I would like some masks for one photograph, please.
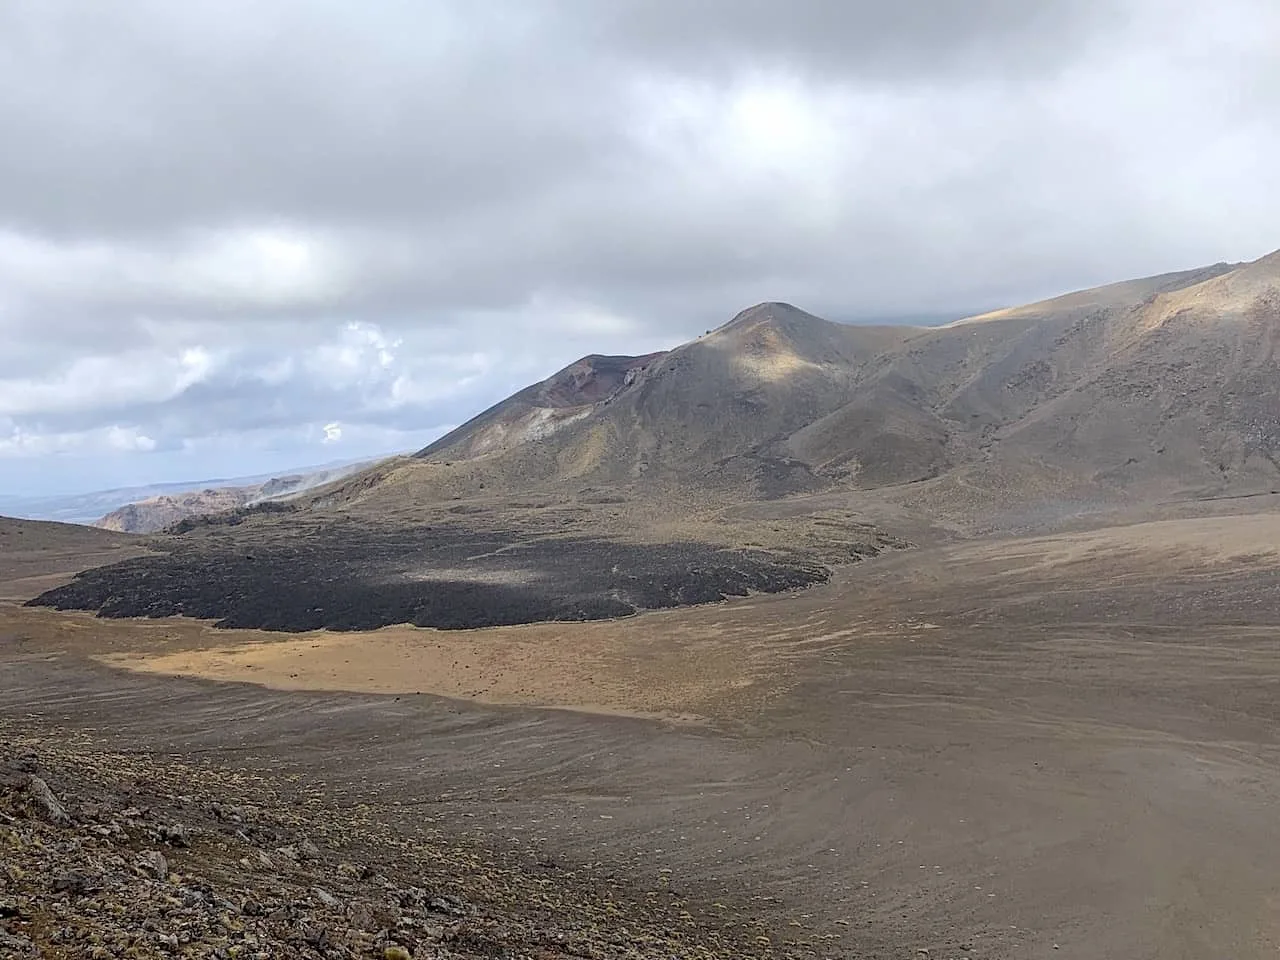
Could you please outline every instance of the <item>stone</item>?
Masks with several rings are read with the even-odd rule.
[[[349,907],[347,912],[349,925],[358,930],[372,931],[377,928],[376,919],[372,910],[367,903],[358,903]]]
[[[45,820],[55,824],[66,824],[70,822],[70,816],[44,780],[33,774],[29,776],[27,787],[27,793]]]
[[[465,916],[468,912],[466,903],[457,897],[446,895],[439,895],[431,898],[428,902],[428,909],[435,912],[458,917]]]
[[[314,948],[322,952],[327,949],[329,942],[328,930],[318,925],[302,923],[299,926],[299,934],[305,942]]]
[[[340,903],[337,898],[323,888],[318,886],[313,886],[310,891],[313,898],[317,903],[326,908],[331,909],[335,909],[339,907]]]
[[[8,932],[0,929],[0,955],[17,958],[27,956],[35,956],[37,952],[35,944],[28,938],[22,935]]]
[[[144,872],[158,879],[164,880],[168,875],[169,869],[167,860],[161,852],[153,850],[140,852],[135,860],[135,865]]]
[[[308,839],[304,839],[296,845],[297,859],[304,861],[311,860],[315,860],[320,858],[320,851],[316,845]]]
[[[54,879],[53,890],[57,893],[65,893],[75,896],[81,896],[101,890],[102,884],[99,877],[83,871],[68,871],[60,874]]]

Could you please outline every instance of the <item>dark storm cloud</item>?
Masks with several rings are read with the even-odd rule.
[[[276,431],[283,461],[313,462],[301,439],[333,421],[384,439],[455,421],[585,351],[651,350],[697,333],[754,301],[781,297],[834,317],[947,315],[1120,277],[1260,254],[1275,246],[1280,194],[1271,160],[1280,146],[1279,8],[1267,0],[1227,0],[1213,7],[1182,0],[850,2],[508,0],[494,3],[311,0],[95,3],[88,0],[8,0],[0,19],[0,337],[0,488],[13,458],[112,450],[153,453],[210,437],[253,436],[257,457]]]

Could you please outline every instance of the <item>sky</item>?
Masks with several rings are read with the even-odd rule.
[[[417,448],[500,398],[587,353],[641,353],[674,346],[761,300],[785,300],[837,321],[946,319],[1109,281],[1262,255],[1280,246],[1280,4],[1272,0],[917,0],[486,0],[129,0],[3,0],[0,24],[0,494],[72,492],[120,485],[249,474]]]

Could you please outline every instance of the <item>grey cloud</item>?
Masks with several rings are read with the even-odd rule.
[[[54,386],[56,401],[35,397],[35,407],[13,407],[14,393],[0,376],[0,408],[8,407],[7,423],[30,435],[73,436],[107,424],[137,427],[160,451],[181,449],[188,439],[228,433],[278,433],[335,422],[409,434],[436,426],[456,424],[490,402],[495,389],[505,394],[542,375],[541,358],[531,349],[540,333],[511,324],[502,349],[525,354],[525,361],[491,352],[460,352],[431,328],[394,338],[373,324],[328,327],[325,337],[313,338],[301,347],[285,338],[231,338],[228,347],[200,357],[189,364],[165,363],[164,354],[120,357],[114,376],[103,377],[103,364],[93,364]],[[569,362],[602,341],[580,335],[546,349],[542,356],[557,364]],[[0,421],[0,442],[3,438],[5,421]]]
[[[934,77],[974,58],[990,66],[1013,54],[1041,73],[1061,58],[1078,54],[1071,41],[1096,33],[1114,5],[1087,0],[902,3],[751,2],[496,4],[483,19],[461,4],[384,3],[376,15],[346,4],[171,3],[154,0],[112,6],[73,0],[22,1],[0,7],[0,107],[9,137],[24,147],[0,156],[0,187],[6,219],[24,229],[61,235],[167,232],[182,227],[273,218],[351,226],[432,222],[444,232],[484,211],[500,212],[531,194],[616,175],[632,145],[619,123],[629,108],[628,86],[636,72],[689,76],[710,51],[730,52],[725,69],[740,71],[771,63],[803,73],[819,66],[845,82],[888,67],[905,80]]]
[[[599,160],[608,130],[607,66],[571,56],[546,56],[536,31],[505,27],[497,15],[454,26],[461,4],[383,3],[381,16],[340,4],[280,3],[173,4],[157,0],[120,5],[54,0],[0,7],[3,84],[0,101],[9,134],[25,149],[6,152],[0,163],[6,214],[18,226],[65,235],[96,232],[147,233],[223,222],[321,219],[344,226],[455,216],[545,187],[546,179]]]
[[[403,433],[455,421],[583,352],[654,350],[695,334],[757,300],[784,298],[835,318],[947,316],[1127,276],[1259,255],[1279,245],[1280,195],[1272,160],[1280,148],[1280,79],[1274,55],[1280,11],[1270,0],[1226,0],[1213,7],[1184,0],[915,2],[540,0],[486,4],[304,0],[104,4],[81,0],[16,0],[0,5],[0,127],[10,148],[0,152],[0,399],[95,369],[101,394],[38,411],[0,406],[0,456],[10,429],[68,436],[121,424],[165,447],[206,436],[301,436],[319,418]],[[432,386],[388,401],[393,376],[345,386],[302,362],[355,321],[398,341],[396,372]],[[190,384],[130,393],[101,370],[141,363],[174,370],[192,349],[218,360]],[[481,372],[450,368],[448,357],[485,355]],[[256,371],[293,360],[290,377],[262,378]]]
[[[840,77],[913,82],[965,73],[1041,73],[1078,54],[1078,45],[1117,22],[1121,6],[1101,0],[954,0],[865,0],[842,3],[814,0],[779,3],[768,0],[706,0],[689,4],[653,3],[635,0],[599,5],[589,0],[569,0],[563,5],[572,11],[588,36],[604,39],[646,61],[662,63],[683,71],[732,69],[744,60],[765,65],[817,70]]]

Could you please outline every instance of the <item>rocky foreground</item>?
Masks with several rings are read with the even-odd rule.
[[[97,958],[377,958],[383,960],[434,958],[708,958],[793,955],[791,948],[776,948],[762,930],[704,916],[697,920],[672,891],[630,891],[620,882],[589,881],[549,860],[530,868],[505,864],[498,853],[458,847],[436,836],[401,838],[381,829],[366,809],[334,810],[304,785],[150,756],[109,754],[76,737],[40,738],[0,721],[0,957]],[[794,955],[813,955],[816,943]]]

